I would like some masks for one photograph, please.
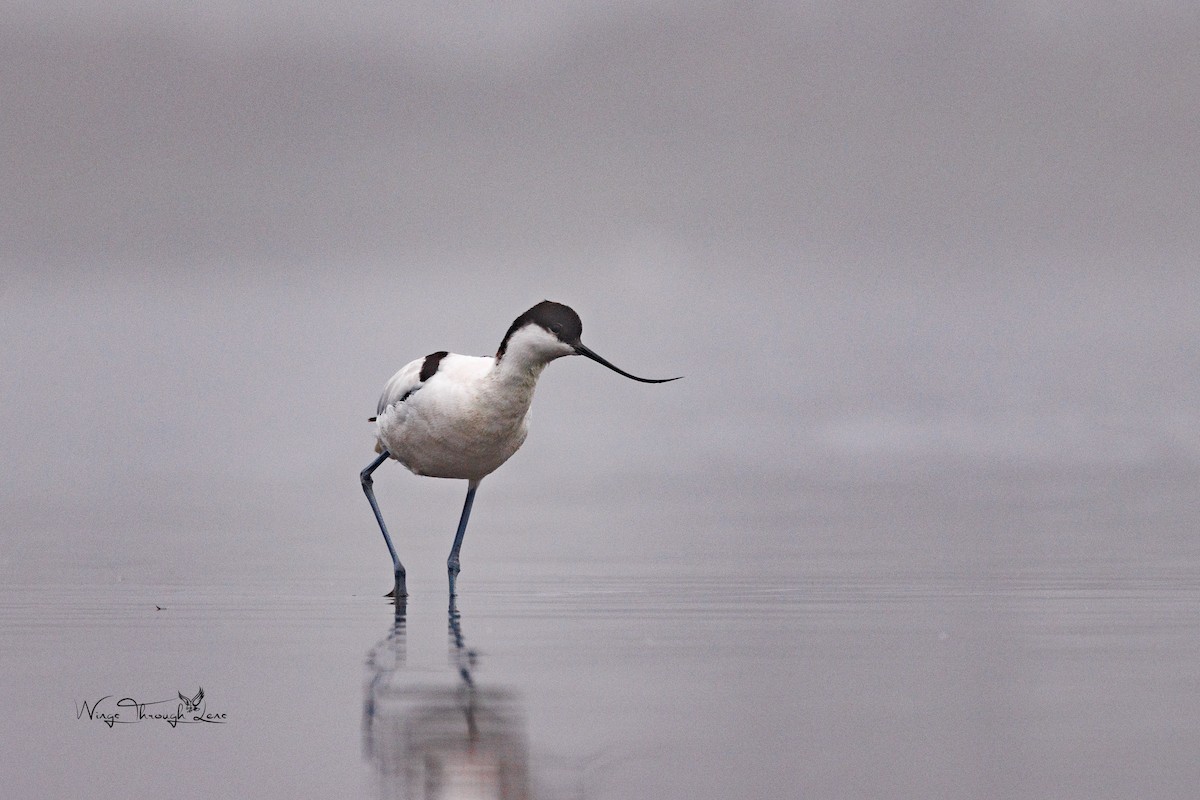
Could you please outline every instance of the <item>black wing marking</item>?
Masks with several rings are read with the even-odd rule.
[[[438,371],[441,361],[449,354],[448,351],[439,351],[426,356],[419,374],[419,379],[422,384],[431,378]],[[407,392],[405,397],[412,394],[419,386]]]
[[[448,351],[438,351],[428,355],[422,360],[416,383],[414,384],[395,400],[389,400],[388,395],[390,391],[386,390],[380,400],[377,415],[382,414],[387,407],[403,402],[410,397],[438,372],[442,360],[449,355]],[[369,422],[376,422],[378,417],[369,418]]]
[[[418,383],[403,394],[397,402],[404,402],[417,391],[431,378],[438,372],[442,360],[449,355],[448,351],[437,351],[426,356],[423,362],[418,377]]]

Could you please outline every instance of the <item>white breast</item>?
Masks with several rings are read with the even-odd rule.
[[[492,472],[517,451],[526,438],[528,414],[537,375],[528,373],[518,380],[495,369],[495,358],[451,354],[442,359],[437,372],[423,383],[418,380],[423,358],[404,366],[389,383],[381,400],[376,430],[379,444],[414,473],[427,476],[478,480]]]

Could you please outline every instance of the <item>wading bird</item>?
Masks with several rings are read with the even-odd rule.
[[[566,305],[544,300],[519,316],[508,329],[494,357],[474,357],[439,351],[408,363],[388,381],[378,403],[375,422],[378,457],[360,473],[361,483],[393,560],[395,577],[394,596],[407,596],[405,570],[395,550],[374,495],[372,473],[390,457],[417,475],[468,480],[468,489],[448,563],[450,595],[454,597],[456,578],[460,570],[459,553],[478,484],[518,450],[527,436],[529,409],[537,380],[547,363],[562,356],[583,355],[630,379],[646,383],[661,383],[678,379],[646,379],[625,372],[593,352],[581,342],[582,323],[577,313]]]

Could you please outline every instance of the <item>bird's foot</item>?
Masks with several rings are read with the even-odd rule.
[[[399,598],[404,598],[408,596],[406,588],[406,575],[404,571],[398,571],[395,575],[395,579],[394,588],[384,597]]]

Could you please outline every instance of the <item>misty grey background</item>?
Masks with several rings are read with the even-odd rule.
[[[187,8],[134,2],[0,3],[0,410],[2,576],[7,586],[278,585],[355,596],[386,590],[390,568],[355,475],[372,457],[370,415],[385,380],[406,361],[437,349],[490,354],[514,316],[545,297],[577,308],[588,346],[635,374],[687,376],[661,388],[633,384],[578,358],[552,364],[540,384],[525,448],[482,486],[463,554],[463,590],[497,570],[517,584],[543,575],[665,574],[782,582],[829,573],[905,585],[905,576],[953,573],[959,590],[1081,567],[1085,586],[1110,587],[1136,575],[1158,586],[1196,586],[1200,443],[1197,257],[1200,253],[1200,12],[1193,3],[614,3],[430,4],[206,3]],[[457,482],[418,480],[392,464],[376,480],[415,591],[436,592],[464,487]],[[1187,796],[1190,738],[1159,769],[1158,796]],[[1176,708],[1200,709],[1193,687]],[[1144,729],[1165,735],[1147,710]]]
[[[792,533],[809,471],[904,469],[914,458],[1021,470],[1061,462],[1102,471],[1167,463],[1194,470],[1197,457],[1196,287],[1200,14],[1186,2],[1103,8],[1064,3],[689,6],[685,4],[530,3],[508,11],[470,3],[451,15],[429,7],[205,4],[190,10],[132,3],[7,4],[1,51],[5,144],[2,165],[4,488],[11,566],[19,573],[49,549],[69,545],[69,563],[130,557],[126,548],[85,538],[90,520],[119,525],[136,550],[168,565],[206,546],[159,535],[202,511],[221,515],[211,534],[251,559],[286,544],[313,560],[368,564],[377,544],[362,535],[355,474],[370,456],[369,412],[384,381],[401,363],[435,349],[489,353],[515,314],[546,296],[577,307],[590,345],[630,370],[688,376],[670,388],[637,387],[579,363],[555,364],[542,385],[530,444],[479,496],[493,515],[506,495],[583,501],[637,470],[692,515],[776,515],[781,549],[813,546]],[[410,514],[443,504],[420,498],[443,488],[416,480],[403,486]],[[1030,533],[1030,544],[1055,549],[1062,532]],[[944,541],[968,554],[997,542]]]

